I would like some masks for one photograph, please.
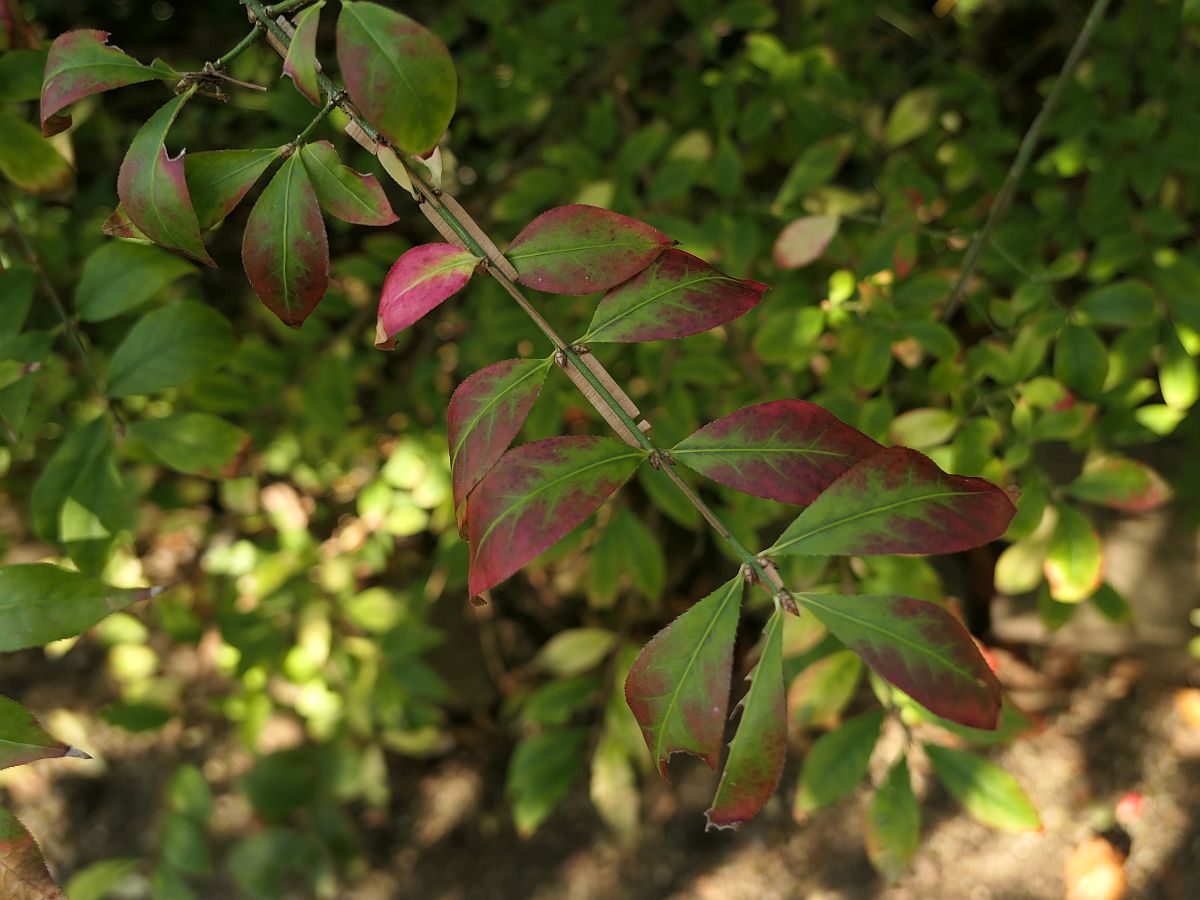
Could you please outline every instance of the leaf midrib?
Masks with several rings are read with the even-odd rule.
[[[615,324],[639,311],[649,304],[671,293],[682,290],[709,281],[733,280],[726,276],[718,273],[717,275],[705,275],[689,281],[678,282],[663,290],[651,295],[636,303],[605,321],[598,324],[594,321],[588,332],[580,341],[582,343],[593,340],[602,335],[604,331],[612,329]]]
[[[514,391],[528,380],[543,371],[553,361],[553,357],[539,361],[539,365],[532,368],[498,392],[484,405],[477,412],[467,425],[451,452],[450,460],[452,472],[463,445],[486,413],[506,396]]]

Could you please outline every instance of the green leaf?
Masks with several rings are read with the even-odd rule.
[[[169,156],[165,144],[167,135],[184,104],[193,96],[194,88],[175,97],[156,112],[137,133],[121,165],[117,186],[122,207],[133,224],[152,241],[166,248],[178,251],[209,266],[215,266],[204,245],[196,212],[193,207],[185,175],[184,152],[173,158]]]
[[[1108,352],[1103,342],[1091,329],[1077,325],[1069,325],[1064,328],[1057,341],[1054,358],[1054,377],[1087,399],[1096,397],[1103,389],[1108,369]]]
[[[62,900],[63,894],[50,876],[36,842],[18,819],[0,806],[0,896],[14,900]]]
[[[1078,307],[1081,323],[1116,328],[1129,328],[1149,324],[1155,320],[1157,314],[1154,291],[1147,283],[1132,279],[1128,279],[1111,283],[1091,291],[1080,300]]]
[[[304,145],[300,151],[304,166],[309,176],[321,207],[330,215],[352,224],[379,227],[395,223],[398,218],[391,206],[382,187],[374,175],[361,174],[342,164],[332,144],[326,141]]]
[[[128,525],[129,514],[127,494],[114,460],[112,431],[107,417],[101,416],[70,433],[42,471],[33,487],[30,503],[34,530],[42,539],[53,542],[76,540],[80,535],[66,533],[64,510],[71,509],[76,517],[85,512],[91,521],[90,538],[113,536]]]
[[[92,578],[48,564],[23,564],[0,567],[0,653],[44,645],[63,638],[77,636],[107,616],[137,601],[157,595],[159,589],[118,589]]]
[[[984,824],[1006,831],[1025,831],[1042,830],[1040,818],[1017,781],[996,764],[976,755],[931,744],[923,744],[937,778],[963,806],[969,814]]]
[[[141,861],[135,858],[109,858],[88,865],[74,874],[66,885],[66,894],[69,900],[106,900],[113,896],[121,896],[117,891],[127,879],[138,871]]]
[[[796,676],[789,687],[787,700],[789,719],[798,728],[820,727],[833,728],[839,723],[842,712],[853,698],[860,682],[864,665],[856,654],[848,650],[839,650],[807,664]]]
[[[632,841],[638,833],[640,797],[635,769],[620,734],[611,728],[605,727],[592,758],[590,789],[590,796],[593,804],[607,825],[614,830],[623,841]]]
[[[1093,595],[1090,599],[1093,606],[1108,620],[1117,624],[1127,624],[1132,621],[1132,609],[1127,599],[1109,584],[1105,582]]]
[[[4,302],[0,306],[0,342],[16,337],[22,330],[33,302],[36,284],[36,276],[33,270],[19,266],[0,271],[0,297],[4,297]]]
[[[589,729],[572,728],[549,731],[521,741],[517,746],[510,763],[507,776],[506,791],[511,799],[514,823],[519,834],[523,837],[531,836],[561,801],[576,778],[582,772],[584,757],[583,751],[589,736]]]
[[[249,436],[244,430],[214,415],[196,412],[184,412],[157,419],[147,419],[134,423],[130,428],[130,432],[146,443],[153,454],[165,464],[180,472],[221,478],[225,470],[249,441]]]
[[[183,277],[197,271],[193,265],[185,260],[152,246],[122,241],[105,243],[89,256],[85,263],[75,296],[76,310],[81,320],[95,322],[107,320],[130,310],[149,300],[166,286]]]
[[[36,101],[40,96],[47,57],[47,51],[42,49],[8,49],[0,55],[0,103]],[[4,38],[0,35],[0,47]]]
[[[890,112],[885,126],[884,143],[886,147],[893,149],[908,143],[926,133],[934,123],[939,98],[937,90],[932,88],[919,88],[908,92],[900,97]]]
[[[0,172],[19,189],[35,194],[52,194],[62,192],[70,186],[74,178],[74,172],[62,155],[32,125],[6,112],[0,111],[0,131],[5,137],[0,143]]]
[[[343,1],[337,27],[337,59],[351,99],[361,112],[399,149],[412,154],[422,154],[434,147],[449,124],[454,112],[457,96],[457,78],[450,52],[433,33],[410,18],[375,3]]]
[[[1074,506],[1060,505],[1058,509],[1058,521],[1048,547],[1044,567],[1052,598],[1063,603],[1078,603],[1090,597],[1103,581],[1103,558],[1101,541],[1089,519]]]
[[[53,739],[24,707],[7,697],[0,696],[0,769],[24,765],[37,760],[67,756],[87,756],[81,752]],[[0,580],[4,570],[0,569]]]
[[[949,410],[934,408],[920,408],[904,412],[894,419],[889,430],[889,437],[895,444],[919,450],[924,450],[941,446],[949,441],[957,430],[961,420],[957,414]]]
[[[888,448],[862,460],[839,477],[786,529],[767,555],[879,555],[895,553],[950,553],[981,545],[1003,535],[1016,510],[1004,491],[983,479],[945,474],[924,455],[906,448]]]
[[[535,659],[535,664],[543,670],[558,677],[568,677],[578,675],[595,668],[608,656],[616,643],[617,635],[607,629],[582,627],[560,631],[543,646]]]
[[[776,609],[766,627],[762,654],[750,678],[751,684],[741,703],[742,714],[711,808],[705,813],[709,828],[735,828],[758,813],[774,793],[782,773],[787,743],[787,719],[782,662],[783,611]]]
[[[906,757],[902,756],[891,768],[884,782],[874,793],[867,814],[865,841],[870,861],[889,883],[895,883],[907,868],[919,845],[920,835],[920,808],[913,790]]]
[[[1176,329],[1169,323],[1164,323],[1159,365],[1159,384],[1165,404],[1173,410],[1184,411],[1191,409],[1200,394],[1200,373],[1198,373],[1196,361],[1190,356],[1180,340]]]
[[[519,717],[521,723],[527,725],[556,726],[566,725],[574,715],[586,709],[595,707],[597,698],[604,685],[604,679],[599,675],[587,675],[568,678],[558,678],[538,688],[529,695],[522,705]]]
[[[1093,458],[1085,466],[1083,472],[1064,489],[1069,496],[1082,501],[1134,513],[1146,512],[1160,507],[1172,498],[1171,488],[1154,469],[1143,463],[1130,459],[1111,455]]]
[[[153,393],[182,384],[202,374],[211,372],[228,359],[236,349],[235,337],[227,319],[206,304],[195,301],[180,301],[152,311],[139,319],[113,354],[108,371],[108,394],[116,398]]]
[[[208,231],[232,212],[271,164],[281,155],[285,148],[281,148],[204,151],[186,155],[185,160],[185,177],[201,231]]]
[[[813,745],[805,758],[797,788],[793,810],[798,814],[804,814],[830,804],[850,794],[861,781],[866,773],[884,718],[884,710],[875,710],[850,719],[838,729],[825,733]]]
[[[719,760],[729,698],[733,648],[744,584],[741,574],[697,603],[659,633],[641,650],[625,682],[625,698],[640,726],[654,763],[665,778],[671,754],[682,751],[699,757],[715,770]]]
[[[958,620],[936,604],[900,596],[796,594],[796,600],[828,628],[831,633],[866,661],[879,675],[936,714],[973,728],[995,729],[1001,705],[1001,688],[969,633]]]
[[[627,581],[646,599],[657,601],[662,595],[666,578],[666,561],[659,537],[635,514],[623,507],[615,512],[589,554],[589,598],[596,607],[608,608],[615,602],[621,582]]]
[[[847,135],[838,135],[817,142],[807,147],[792,165],[772,205],[771,212],[779,215],[802,199],[811,191],[828,183],[841,167],[853,142],[852,138]]]
[[[283,67],[283,73],[292,79],[299,91],[314,105],[323,105],[318,79],[318,63],[316,55],[316,40],[319,28],[320,12],[325,4],[325,0],[320,1],[304,9],[295,19],[295,28],[286,55]]]

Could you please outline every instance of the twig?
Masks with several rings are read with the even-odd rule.
[[[966,252],[959,275],[942,316],[944,320],[950,319],[957,311],[963,300],[966,286],[974,271],[1000,217],[1006,210],[1029,163],[1043,131],[1078,63],[1090,41],[1109,4],[1109,0],[1094,0],[1092,7],[1061,69],[1049,96],[1023,138],[1006,177],[990,208],[985,222]]]

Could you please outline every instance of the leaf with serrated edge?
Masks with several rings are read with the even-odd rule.
[[[185,159],[185,173],[191,197],[201,231],[208,231],[231,213],[267,169],[284,152],[283,146],[269,149],[256,149],[203,151],[187,155]]]
[[[797,400],[780,400],[742,408],[705,426],[675,446],[670,453],[678,461],[716,481],[754,496],[802,505],[809,504],[848,468],[881,449],[879,444],[815,404]]]
[[[625,698],[639,724],[652,757],[663,777],[667,777],[667,766],[672,753],[685,752],[701,758],[713,769],[717,768],[727,718],[733,651],[744,582],[740,575],[695,604],[652,638],[639,654],[625,682]]]
[[[481,260],[467,251],[449,244],[435,243],[415,247],[403,253],[389,271],[382,289],[377,322],[376,346],[389,350],[396,335],[416,322],[465,287]]]
[[[0,769],[24,765],[38,760],[68,756],[87,757],[82,752],[52,738],[23,706],[6,697],[0,696]]]
[[[673,243],[669,237],[643,222],[602,208],[580,204],[573,204],[548,210],[529,223],[512,242],[506,255],[519,273],[521,283],[538,290],[560,294],[581,295],[611,288],[639,273]]]
[[[326,141],[304,145],[300,153],[322,208],[330,215],[352,224],[378,227],[392,224],[398,219],[375,175],[359,173],[342,164],[332,144]]]
[[[478,485],[467,501],[468,534],[471,546],[469,588],[474,597],[505,580],[585,520],[593,512],[630,477],[647,455],[647,451],[631,448],[612,439],[567,435],[526,444],[506,453]]]
[[[875,792],[868,808],[865,837],[866,849],[871,863],[889,883],[894,883],[907,868],[919,845],[920,819],[920,807],[913,791],[906,757],[902,756],[892,767],[883,783]]]
[[[216,267],[204,246],[196,213],[193,207],[185,175],[184,151],[174,158],[169,156],[165,144],[167,134],[183,106],[194,94],[194,89],[177,96],[162,107],[144,124],[135,137],[121,165],[118,176],[118,193],[125,212],[136,227],[149,238],[161,246],[178,251],[207,265]]]
[[[900,596],[798,594],[794,595],[799,604],[810,611],[830,632],[866,661],[879,675],[936,714],[964,725],[985,729],[995,729],[1001,705],[1001,687],[966,628],[947,611],[933,603]]]
[[[786,753],[787,721],[782,661],[783,612],[776,609],[766,626],[762,654],[750,678],[750,686],[741,703],[741,719],[727,758],[712,806],[706,813],[708,828],[736,828],[757,814],[773,794],[781,776]]]
[[[1004,491],[984,479],[945,474],[927,457],[911,449],[896,447],[883,450],[855,465],[838,478],[788,527],[767,554],[839,555],[936,554],[956,552],[985,544],[1003,535],[1016,510]]]
[[[325,0],[320,1],[302,11],[295,20],[295,29],[288,47],[282,71],[286,76],[290,77],[299,91],[313,104],[321,105],[322,101],[318,79],[318,65],[316,55],[316,41],[320,19],[320,12],[325,4]]]
[[[995,763],[974,754],[955,750],[933,744],[923,744],[937,779],[963,806],[970,815],[984,824],[1003,830],[1016,832],[1041,830],[1042,826],[1039,816],[1015,778]]]
[[[286,324],[298,329],[325,295],[329,281],[329,251],[327,234],[316,195],[298,154],[293,153],[273,177],[252,210],[243,237],[242,254],[245,271],[259,299]]]
[[[681,250],[671,249],[663,253],[643,271],[611,290],[600,302],[587,333],[579,343],[614,342],[636,342],[682,338],[703,332],[736,319],[758,305],[769,286],[757,282],[733,278],[698,258]]]
[[[37,844],[18,819],[0,806],[0,896],[14,900],[61,900],[64,896],[49,874]]]
[[[1077,603],[1087,599],[1099,588],[1103,581],[1103,549],[1099,535],[1085,514],[1073,506],[1061,505],[1057,507],[1058,520],[1047,547],[1043,568],[1053,599],[1063,603]]]
[[[884,716],[883,710],[874,710],[849,720],[835,730],[825,733],[813,744],[805,758],[797,788],[794,811],[800,816],[832,803],[850,794],[866,774],[873,750],[878,739]]]
[[[117,48],[107,44],[108,32],[96,30],[75,30],[59,35],[51,45],[47,58],[41,96],[41,122],[44,135],[50,136],[66,129],[71,123],[70,117],[56,115],[65,107],[87,96],[129,85],[155,80],[178,80],[178,73],[143,65]]]
[[[457,77],[449,51],[431,31],[408,17],[375,3],[343,1],[337,25],[337,59],[351,100],[391,143],[407,153],[421,154],[433,148],[449,124],[454,112],[457,96]]]
[[[501,361],[476,372],[459,385],[452,396],[447,411],[449,448],[455,508],[459,507],[471,491],[501,457],[521,428],[539,394],[552,360],[515,359]]]

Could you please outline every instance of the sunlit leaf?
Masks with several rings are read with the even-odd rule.
[[[326,141],[304,145],[300,153],[321,206],[328,214],[349,223],[376,227],[392,224],[398,219],[377,179],[372,175],[359,173],[342,164],[332,144]]]
[[[675,446],[670,452],[678,461],[716,481],[752,495],[794,504],[809,504],[840,475],[857,462],[881,449],[879,444],[815,404],[797,400],[781,400],[745,407],[710,423]]]
[[[932,88],[919,88],[910,91],[901,96],[889,113],[885,128],[884,143],[889,148],[896,148],[916,139],[928,131],[934,122],[938,103],[938,91]]]
[[[963,806],[970,815],[986,825],[1008,831],[1026,831],[1041,830],[1042,826],[1038,814],[1015,779],[996,764],[976,755],[932,744],[925,744],[924,748],[938,780]]]
[[[1159,384],[1165,404],[1173,410],[1186,411],[1192,407],[1200,396],[1200,373],[1197,369],[1197,363],[1184,347],[1174,326],[1166,322],[1163,327],[1163,334],[1159,365]]]
[[[781,269],[788,270],[803,268],[821,257],[838,231],[840,220],[837,216],[818,215],[803,217],[792,221],[778,234],[773,249],[773,259],[776,266]]]
[[[337,59],[349,94],[356,107],[399,149],[411,154],[421,154],[433,148],[449,124],[454,112],[457,96],[457,77],[449,51],[432,32],[406,16],[375,3],[343,1],[337,25]]]
[[[325,295],[329,281],[329,249],[326,231],[316,194],[298,154],[293,152],[273,177],[252,210],[243,236],[242,255],[245,270],[258,298],[288,326],[299,328]]]
[[[467,525],[471,547],[469,588],[474,596],[502,582],[581,523],[633,474],[639,463],[646,458],[646,451],[629,447],[609,438],[581,437],[556,437],[527,444],[508,452],[482,480],[467,500]]]
[[[74,179],[74,172],[66,160],[38,131],[36,127],[13,115],[0,110],[0,132],[4,136],[0,144],[0,173],[21,190],[36,194],[58,193],[69,187]]]
[[[727,758],[712,806],[706,813],[708,827],[734,828],[756,815],[770,798],[779,782],[785,759],[787,739],[787,719],[782,666],[782,611],[777,610],[767,624],[761,656],[751,676],[749,690],[741,702],[741,719]]]
[[[579,675],[596,667],[609,655],[616,643],[618,635],[606,629],[585,627],[567,629],[556,633],[541,649],[534,660],[537,666],[550,674],[560,678]]]
[[[231,356],[237,347],[230,323],[211,307],[198,301],[179,301],[149,312],[137,321],[113,354],[108,371],[108,394],[116,398],[152,393],[182,384],[217,367]]]
[[[849,795],[862,780],[867,770],[884,718],[884,710],[876,710],[851,718],[840,727],[821,736],[809,750],[804,760],[794,804],[794,811],[799,814],[806,814]]]
[[[191,198],[201,231],[208,231],[231,213],[272,163],[282,154],[284,147],[265,149],[202,151],[185,156],[185,174]]]
[[[684,752],[700,757],[714,770],[718,764],[727,716],[733,649],[744,583],[740,575],[695,604],[656,635],[640,652],[625,683],[625,697],[641,728],[652,757],[661,774],[666,777],[669,759],[674,752]]]
[[[322,101],[318,78],[318,64],[316,54],[316,41],[320,19],[320,12],[325,4],[325,0],[320,1],[304,9],[295,19],[295,28],[286,55],[283,67],[283,73],[292,79],[298,90],[311,102],[316,105],[321,105]]]
[[[1155,470],[1141,462],[1119,456],[1102,456],[1089,461],[1080,475],[1066,487],[1066,492],[1075,499],[1128,512],[1138,513],[1156,509],[1172,499],[1172,490]]]
[[[6,697],[0,696],[0,769],[18,766],[43,759],[62,757],[67,755],[80,756],[84,754],[51,737],[24,707]],[[0,569],[0,578],[4,577]]]
[[[249,441],[249,437],[244,430],[212,414],[197,412],[183,412],[156,419],[144,419],[130,425],[130,432],[145,442],[153,454],[165,464],[178,471],[193,474],[220,477]]]
[[[1101,541],[1094,527],[1085,514],[1073,506],[1061,504],[1058,508],[1059,519],[1047,549],[1044,570],[1053,599],[1063,603],[1078,603],[1090,597],[1103,582],[1103,557]]]
[[[64,895],[52,879],[47,869],[37,844],[18,819],[0,806],[0,896],[14,900],[63,900]]]
[[[576,204],[554,208],[541,214],[526,226],[513,241],[506,254],[518,272],[522,283],[538,290],[554,293],[578,295],[610,289],[640,272],[674,242],[667,236],[643,222],[598,207]]]
[[[950,553],[981,545],[1002,536],[1016,510],[1003,490],[980,478],[947,475],[926,457],[915,451],[900,447],[886,449],[854,465],[829,486],[785,531],[768,554],[843,555],[873,555],[897,553]]]
[[[583,770],[584,753],[589,731],[583,728],[552,730],[523,740],[517,745],[508,768],[506,791],[512,802],[514,824],[520,836],[528,836],[535,831],[563,798],[573,782]]]
[[[416,322],[464,287],[480,262],[479,258],[450,244],[436,243],[415,247],[402,254],[390,270],[384,283],[379,304],[376,340],[376,347],[388,348],[396,335]]]
[[[700,333],[738,318],[759,304],[768,287],[763,284],[729,276],[695,256],[672,248],[663,253],[643,271],[608,292],[600,302],[587,333],[579,342],[637,342],[680,338]]]
[[[822,727],[831,729],[839,723],[843,711],[853,698],[861,679],[864,665],[858,656],[847,650],[839,650],[809,663],[794,677],[789,685],[787,699],[789,720],[796,728]]]
[[[889,439],[895,444],[919,450],[924,450],[941,446],[951,439],[962,421],[960,416],[949,410],[936,408],[919,408],[906,411],[895,418],[889,429]]]
[[[874,793],[867,814],[865,841],[870,861],[889,883],[895,883],[907,868],[918,847],[920,838],[920,808],[912,787],[907,758],[903,755],[891,768],[885,780]]]
[[[849,648],[862,657],[879,675],[936,714],[973,728],[995,729],[1001,705],[1001,688],[965,626],[937,604],[901,596],[796,594],[797,603],[809,611]]]
[[[122,241],[104,243],[86,259],[75,296],[75,305],[79,317],[85,321],[104,321],[134,308],[150,299],[165,287],[182,277],[197,271],[191,263],[156,247]]]

